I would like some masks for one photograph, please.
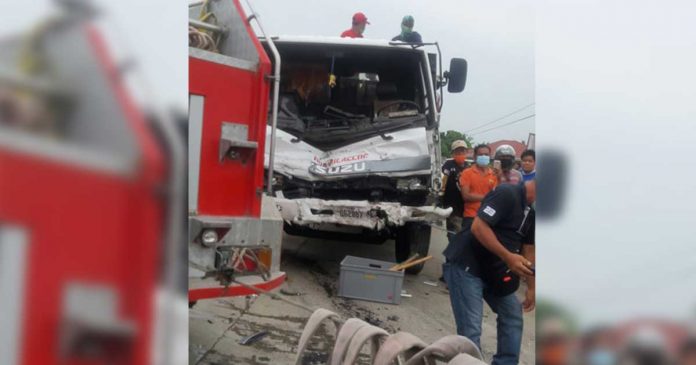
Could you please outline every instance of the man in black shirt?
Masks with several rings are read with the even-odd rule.
[[[534,202],[536,195],[536,184],[534,180],[518,185],[506,184],[500,185],[486,195],[469,231],[463,231],[456,235],[443,253],[448,261],[443,266],[443,272],[448,286],[458,334],[469,338],[480,347],[480,341],[484,299],[497,315],[497,332],[498,346],[492,365],[508,365],[518,364],[521,343],[523,322],[522,311],[532,311],[535,305],[534,260],[534,210],[529,206]],[[515,292],[519,286],[520,277],[527,279],[527,290],[524,302],[520,303],[515,296]]]
[[[448,231],[458,232],[461,230],[464,204],[459,187],[459,173],[468,167],[468,163],[466,161],[466,157],[468,146],[464,140],[457,140],[452,143],[451,148],[452,158],[445,161],[442,167],[444,196],[443,194],[443,205],[446,209],[452,206],[453,210],[446,222]],[[453,235],[448,233],[448,238],[451,239]]]

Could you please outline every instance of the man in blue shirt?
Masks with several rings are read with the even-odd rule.
[[[521,174],[522,172],[523,181],[529,181],[535,179],[536,172],[535,167],[535,150],[529,149],[524,151],[521,155],[522,165]]]

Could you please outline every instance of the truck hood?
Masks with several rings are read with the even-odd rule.
[[[303,141],[299,141],[292,135],[279,129],[276,132],[276,146],[274,168],[275,173],[310,181],[320,181],[337,180],[342,178],[372,175],[395,177],[430,174],[431,160],[428,149],[427,136],[425,126],[386,133],[393,138],[387,141],[380,136],[376,136],[331,150],[324,151],[310,145]],[[266,135],[264,167],[268,168],[271,133],[271,127],[267,126]]]

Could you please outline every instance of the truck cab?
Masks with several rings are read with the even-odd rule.
[[[283,219],[286,233],[314,237],[380,243],[390,239],[396,239],[396,261],[403,261],[413,254],[428,255],[431,224],[445,219],[452,211],[438,207],[438,196],[441,189],[441,167],[439,132],[439,113],[442,106],[442,88],[448,83],[450,92],[463,91],[467,61],[453,58],[449,71],[442,75],[438,44],[412,44],[379,40],[314,37],[281,36],[271,38],[281,60],[276,139],[272,138],[273,125],[267,127],[267,140],[274,140],[275,152],[266,147],[265,166]],[[269,41],[261,40],[267,52],[271,52]],[[409,270],[414,273],[423,269],[421,264]],[[435,46],[439,53],[428,53]]]

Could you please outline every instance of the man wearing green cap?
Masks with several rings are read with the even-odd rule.
[[[403,17],[401,25],[401,33],[393,38],[392,41],[400,41],[410,43],[422,43],[421,35],[417,32],[413,31],[415,21],[413,17],[409,15]]]

